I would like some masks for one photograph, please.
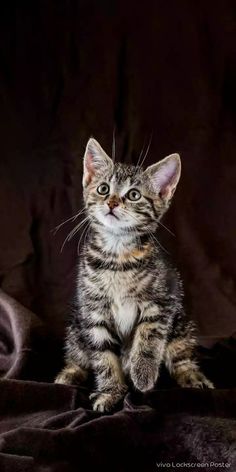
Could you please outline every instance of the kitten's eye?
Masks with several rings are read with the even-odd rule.
[[[110,189],[108,184],[106,183],[102,183],[102,184],[98,186],[97,191],[98,193],[102,195],[106,195],[108,194]]]
[[[136,201],[140,199],[141,198],[141,194],[138,190],[134,189],[131,189],[127,194],[127,198],[132,201]]]

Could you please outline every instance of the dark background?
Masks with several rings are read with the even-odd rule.
[[[165,230],[160,231],[160,240],[177,263],[183,275],[190,314],[198,322],[201,334],[211,340],[232,335],[236,330],[235,312],[236,298],[235,279],[236,233],[235,229],[236,201],[236,6],[234,1],[132,1],[44,1],[1,2],[0,11],[0,282],[2,289],[37,314],[54,336],[61,338],[69,303],[73,294],[76,271],[78,238],[66,245],[61,254],[60,249],[64,239],[73,225],[67,224],[55,237],[51,231],[55,226],[75,213],[81,205],[82,158],[87,139],[93,134],[107,152],[111,153],[113,130],[116,129],[116,159],[135,163],[143,145],[147,146],[152,133],[153,137],[146,163],[150,164],[173,152],[181,153],[183,168],[182,178],[170,211],[163,221],[176,234],[174,238]]]

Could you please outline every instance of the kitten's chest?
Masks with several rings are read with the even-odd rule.
[[[118,296],[114,297],[114,302],[111,307],[115,325],[122,336],[128,336],[131,332],[136,322],[138,313],[138,307],[134,300],[130,298],[125,299],[125,300]]]
[[[136,300],[134,296],[132,296],[131,277],[121,273],[116,273],[107,275],[106,287],[107,291],[111,304],[111,310],[114,322],[117,328],[119,333],[123,336],[128,336],[132,330],[134,326],[137,319],[138,311],[138,305]]]

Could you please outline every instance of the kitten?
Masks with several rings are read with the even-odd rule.
[[[164,362],[170,373],[181,387],[214,387],[200,371],[194,356],[196,340],[194,323],[187,319],[182,303],[183,290],[179,274],[166,260],[154,236],[159,221],[168,208],[180,177],[181,163],[179,154],[173,154],[144,170],[142,168],[113,162],[94,139],[90,139],[86,147],[83,178],[84,200],[90,222],[90,231],[79,260],[79,269],[77,295],[78,308],[72,317],[67,331],[65,367],[56,379],[57,383],[71,384],[85,381],[90,370],[95,374],[96,392],[91,395],[94,411],[109,411],[124,395],[127,390],[126,379],[130,379],[137,390],[145,392],[153,388],[157,382],[161,363]]]

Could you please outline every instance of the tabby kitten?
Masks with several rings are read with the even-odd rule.
[[[126,379],[130,379],[137,390],[145,392],[153,388],[157,381],[161,363],[164,362],[170,373],[181,387],[214,387],[200,371],[194,356],[196,341],[194,323],[188,320],[182,306],[183,289],[179,274],[163,256],[161,249],[154,236],[159,221],[168,208],[179,180],[181,169],[181,162],[178,154],[173,154],[144,170],[142,168],[113,162],[94,139],[90,139],[87,144],[84,160],[84,173],[83,177],[84,199],[90,223],[90,230],[79,261],[79,269],[77,295],[78,308],[72,316],[67,332],[65,366],[55,382],[66,384],[80,383],[86,380],[89,370],[95,374],[96,390],[91,396],[94,410],[101,411],[109,411],[124,395],[127,390]]]

